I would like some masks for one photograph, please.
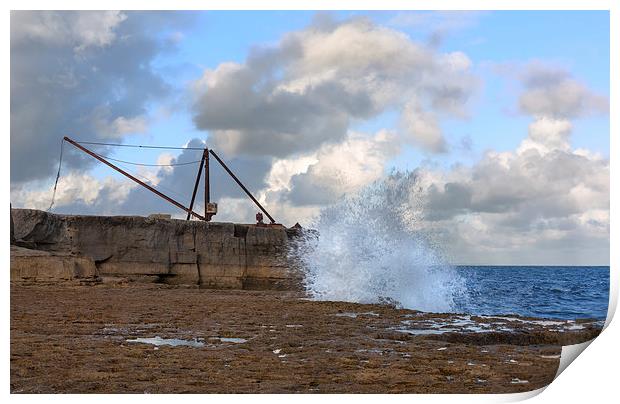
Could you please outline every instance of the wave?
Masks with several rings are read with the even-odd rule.
[[[444,312],[455,311],[457,299],[465,296],[465,283],[454,267],[447,264],[441,257],[441,250],[419,226],[419,218],[423,207],[416,193],[416,175],[410,172],[404,173],[397,172],[364,188],[359,192],[323,209],[311,225],[312,230],[305,230],[292,249],[293,258],[300,263],[305,275],[305,287],[310,296],[318,300],[332,300],[365,303],[391,303],[401,307],[423,311]]]

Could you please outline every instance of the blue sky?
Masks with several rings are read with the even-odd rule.
[[[468,119],[447,119],[442,122],[446,135],[455,145],[452,152],[444,155],[430,155],[408,146],[403,154],[393,159],[389,165],[398,168],[414,168],[423,161],[430,160],[444,167],[457,162],[468,164],[477,161],[485,150],[514,150],[525,136],[531,118],[518,112],[517,103],[519,88],[515,81],[497,72],[496,65],[504,63],[524,63],[537,60],[556,64],[565,68],[594,91],[609,96],[609,13],[605,11],[496,11],[492,12],[472,12],[466,24],[448,29],[438,48],[443,52],[464,51],[472,60],[475,73],[482,79],[482,85],[471,104]],[[301,11],[229,11],[196,12],[194,22],[186,30],[182,30],[182,38],[177,45],[179,50],[160,55],[153,63],[156,71],[181,92],[207,68],[214,69],[221,63],[230,61],[243,63],[252,47],[274,45],[286,32],[301,30],[311,23],[317,13]],[[204,139],[207,134],[194,128],[187,105],[182,105],[169,115],[160,118],[158,111],[162,104],[156,103],[150,106],[151,116],[157,117],[147,133],[128,137],[127,143],[177,144],[179,133]],[[583,117],[575,121],[572,142],[575,147],[582,147],[609,156],[609,120],[607,116]],[[408,34],[413,40],[428,41],[432,23],[413,26],[393,22],[402,12],[345,11],[328,13],[338,19],[364,16]],[[388,112],[371,120],[353,123],[352,129],[366,131],[395,126],[398,114]],[[156,159],[158,153],[141,150],[139,159]],[[471,151],[457,147],[464,137],[471,142]],[[130,157],[136,151],[120,149],[117,156]],[[94,170],[98,175],[108,175],[108,170],[102,167]],[[162,38],[171,35],[172,31],[162,31]],[[431,16],[433,12],[420,12]]]

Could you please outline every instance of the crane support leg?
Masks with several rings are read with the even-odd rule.
[[[276,221],[272,217],[255,198],[249,191],[234,174],[220,158],[213,150],[209,150],[209,151],[226,171],[241,188],[249,197],[261,210],[270,220],[273,225]]]
[[[206,154],[206,149],[204,154],[203,152],[203,155],[200,163],[198,172],[193,190],[193,191],[189,208],[190,212],[193,208],[197,191],[201,176],[205,155],[208,156],[208,154]],[[186,219],[186,220],[190,220],[191,214],[188,212]]]

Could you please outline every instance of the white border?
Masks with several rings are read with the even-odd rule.
[[[605,0],[447,0],[443,1],[395,0],[345,2],[333,0],[299,1],[256,1],[230,0],[226,1],[198,0],[159,1],[131,0],[119,1],[115,0],[82,2],[78,1],[22,1],[6,1],[7,10],[3,16],[5,39],[3,43],[3,53],[7,58],[9,54],[10,20],[9,9],[107,9],[214,10],[255,9],[274,10],[432,10],[611,10],[611,88],[610,133],[618,135],[618,81],[616,73],[620,71],[618,56],[619,20],[619,7],[617,1]],[[507,395],[403,395],[361,396],[342,398],[338,395],[324,396],[319,399],[333,401],[344,399],[365,400],[393,400],[400,401],[421,400],[427,402],[499,402],[523,400],[546,390],[543,394],[537,395],[533,400],[549,400],[565,402],[580,402],[597,400],[607,402],[618,393],[617,372],[618,344],[620,340],[617,323],[609,325],[617,304],[618,286],[617,270],[618,252],[611,248],[611,279],[610,306],[605,332],[588,347],[588,354],[583,355],[546,389],[528,393]],[[9,200],[10,122],[9,110],[10,102],[10,78],[9,65],[6,58],[2,65],[5,91],[2,100],[5,113],[5,145],[0,150],[4,170],[1,178],[6,206]],[[9,314],[9,275],[8,232],[4,231],[1,241],[5,247],[4,267],[5,279],[3,321],[4,391],[8,396],[9,386],[10,319]],[[172,397],[200,402],[215,399],[222,402],[235,402],[242,400],[265,402],[297,400],[304,402],[316,401],[316,396],[261,395],[257,396],[216,396],[208,398],[198,395]],[[60,399],[64,400],[101,402],[110,400],[110,396],[81,395],[75,396],[27,396],[11,395],[10,399],[19,402]],[[610,147],[612,187],[610,194],[612,210],[618,205],[617,192],[612,179],[616,176],[614,162],[618,155],[618,141],[615,136],[611,136]],[[168,402],[172,398],[167,396],[114,396],[113,400],[130,401]],[[611,213],[611,246],[617,245],[617,218]],[[8,215],[0,215],[0,227],[8,229]]]
[[[117,0],[84,2],[75,0],[53,1],[26,0],[22,1],[7,1],[10,9],[62,10],[111,9],[134,10],[609,10],[614,1],[608,0],[496,0],[444,0],[440,1],[408,0],[361,0],[353,2],[341,0],[300,0],[296,1],[270,0],[259,1],[237,0],[218,1],[214,0],[180,0],[176,1],[158,0],[149,1],[143,0],[131,0],[121,1]]]

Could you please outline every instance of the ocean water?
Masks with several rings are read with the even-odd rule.
[[[575,267],[565,266],[458,266],[456,271],[464,280],[467,293],[456,297],[454,311],[485,315],[514,314],[526,316],[562,319],[593,318],[598,319],[606,319],[609,297],[609,276],[610,270],[608,266]]]

